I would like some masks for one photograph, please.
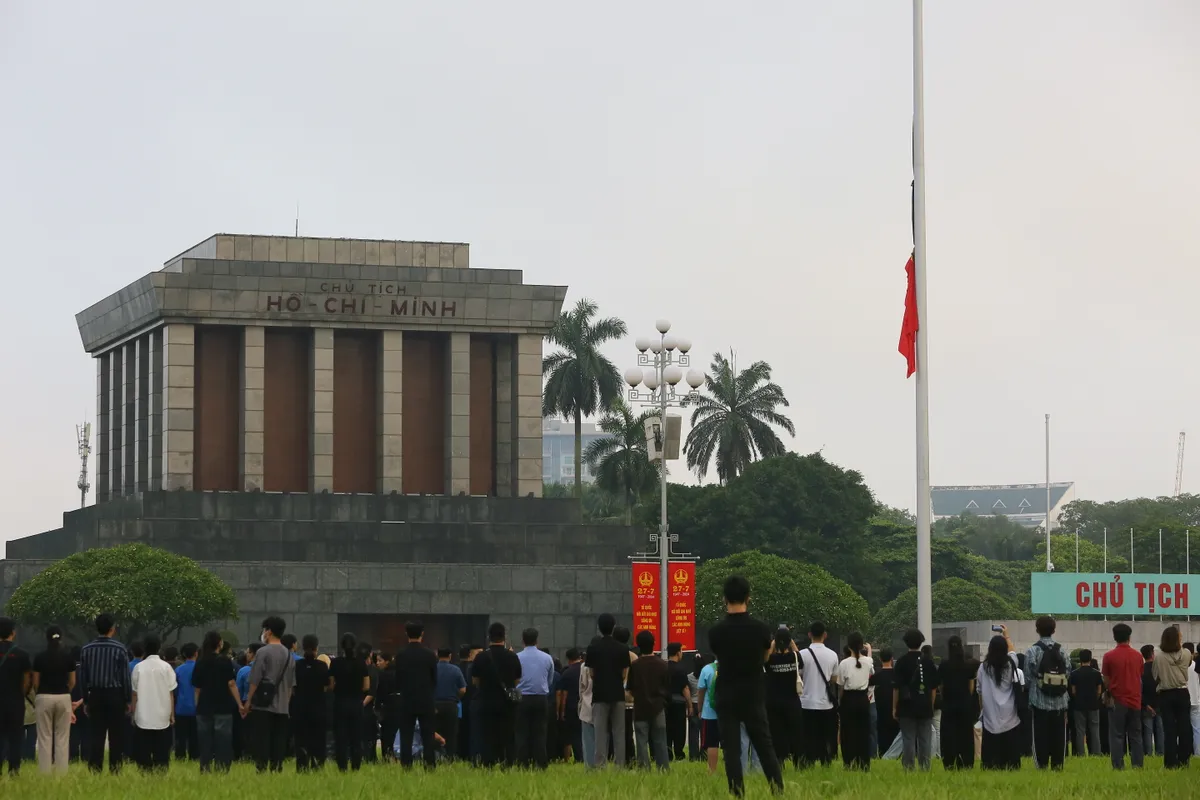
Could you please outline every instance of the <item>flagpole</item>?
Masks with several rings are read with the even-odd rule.
[[[1103,533],[1103,572],[1108,573],[1107,564],[1107,528],[1104,526]],[[1107,622],[1107,615],[1104,615],[1103,619]]]
[[[1045,482],[1046,506],[1045,526],[1046,530],[1046,572],[1052,571],[1053,567],[1051,556],[1051,505],[1050,500],[1051,496],[1050,485],[1050,414],[1045,414],[1045,450],[1046,472]]]
[[[929,318],[926,299],[926,255],[923,60],[923,0],[913,0],[913,166],[914,178],[913,201],[914,266],[918,324],[916,339],[916,413],[917,549],[918,627],[932,642],[931,551],[931,496],[929,454],[929,381],[928,338]]]

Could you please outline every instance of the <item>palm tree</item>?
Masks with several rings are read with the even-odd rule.
[[[691,428],[684,447],[688,468],[696,470],[699,477],[703,479],[715,452],[718,478],[724,485],[738,476],[754,460],[783,454],[786,448],[771,426],[776,426],[795,436],[795,428],[792,422],[775,409],[789,404],[780,387],[770,381],[772,367],[764,361],[755,362],[745,370],[737,371],[735,354],[728,361],[721,353],[715,353],[706,382],[706,393],[689,396],[684,403],[695,407],[691,419]]]
[[[593,301],[585,298],[578,301],[574,308],[561,314],[547,338],[562,349],[543,358],[542,370],[546,383],[543,391],[542,416],[561,414],[564,418],[573,417],[575,425],[575,495],[581,497],[582,441],[582,417],[596,414],[621,397],[623,382],[616,366],[598,351],[599,345],[627,334],[625,322],[616,318],[594,319],[598,308]]]
[[[649,461],[646,443],[645,422],[660,415],[656,409],[637,414],[623,400],[617,399],[599,423],[600,429],[609,436],[592,441],[587,447],[584,457],[595,476],[596,485],[613,496],[622,498],[625,506],[625,523],[631,524],[633,506],[641,494],[654,488],[659,476],[657,465]]]

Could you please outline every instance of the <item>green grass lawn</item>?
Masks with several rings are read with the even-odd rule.
[[[669,776],[613,770],[597,775],[575,766],[553,766],[547,773],[493,772],[454,765],[428,775],[418,768],[407,774],[396,766],[368,766],[358,773],[341,774],[330,763],[322,774],[297,775],[289,761],[282,775],[258,776],[252,766],[238,764],[229,775],[201,776],[195,763],[173,767],[166,776],[146,777],[131,767],[118,777],[91,775],[85,767],[72,765],[70,775],[60,779],[44,777],[27,767],[18,778],[0,777],[0,798],[79,798],[89,800],[149,798],[156,800],[209,798],[369,798],[376,800],[402,795],[451,800],[459,798],[541,800],[571,800],[575,798],[657,798],[721,797],[727,795],[723,773],[710,777],[702,764],[677,764]],[[786,797],[912,798],[916,799],[995,797],[1143,798],[1200,796],[1200,766],[1184,771],[1164,771],[1161,758],[1148,759],[1145,770],[1114,772],[1107,758],[1071,759],[1062,774],[1037,772],[1027,760],[1017,773],[945,773],[938,762],[931,773],[905,775],[897,762],[875,762],[871,774],[848,773],[839,766],[796,772],[785,769]],[[769,797],[764,779],[757,773],[749,779],[747,797]]]

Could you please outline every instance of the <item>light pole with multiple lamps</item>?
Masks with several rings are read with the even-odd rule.
[[[668,576],[671,544],[678,537],[670,535],[667,516],[667,479],[666,470],[667,410],[669,406],[682,406],[691,395],[697,394],[705,379],[703,373],[695,369],[689,370],[685,376],[683,368],[689,366],[690,341],[670,334],[670,322],[662,318],[656,321],[657,337],[639,337],[635,342],[639,352],[638,365],[625,371],[624,378],[630,387],[629,400],[631,404],[656,406],[659,411],[657,431],[655,437],[660,462],[660,523],[658,535],[651,534],[651,541],[657,540],[660,567],[659,590],[660,597],[659,644],[662,658],[667,660],[668,615],[669,611]],[[690,388],[689,392],[677,394],[675,387],[684,379]],[[638,385],[644,385],[647,392],[639,392]],[[648,453],[652,462],[655,456]]]

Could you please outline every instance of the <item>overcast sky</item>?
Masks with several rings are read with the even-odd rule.
[[[896,351],[910,238],[911,10],[909,2],[789,2],[439,3],[39,3],[0,3],[0,233],[3,255],[0,542],[59,526],[62,511],[77,504],[74,424],[95,416],[95,369],[81,346],[73,315],[215,232],[291,233],[298,200],[302,235],[470,241],[473,266],[523,269],[526,282],[570,285],[569,302],[586,295],[629,323],[631,338],[608,351],[622,369],[634,362],[633,338],[667,316],[706,364],[712,351],[736,350],[739,361],[767,360],[791,401],[797,435],[788,445],[861,471],[882,502],[914,507],[914,388]],[[1200,429],[1200,269],[1200,4],[1192,2],[1013,2],[985,4],[930,0],[925,7],[932,478],[935,484],[1033,482],[1043,480],[1043,414],[1053,416],[1053,480],[1075,480],[1079,497],[1102,500],[1172,492],[1178,431]],[[1200,490],[1199,463],[1185,474],[1185,489]]]

